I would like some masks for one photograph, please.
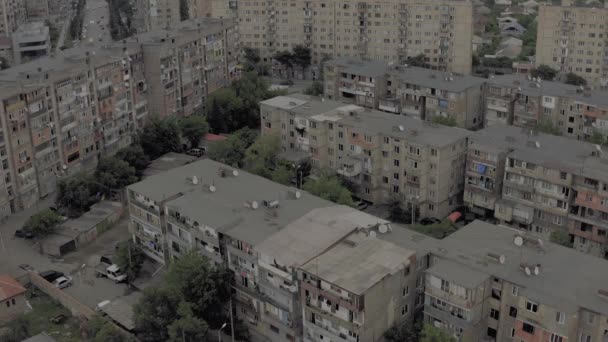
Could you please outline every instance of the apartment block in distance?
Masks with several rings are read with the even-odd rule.
[[[582,254],[567,248],[506,228],[479,221],[475,221],[444,239],[436,242],[438,248],[432,252],[431,265],[426,272],[424,317],[425,321],[454,335],[462,341],[575,341],[604,342],[608,336],[608,306],[607,273],[599,271],[608,268],[608,261]],[[405,245],[416,245],[412,240],[403,240]]]
[[[470,137],[467,161],[467,176],[464,199],[475,211],[483,213],[520,229],[528,230],[531,234],[547,240],[554,231],[570,234],[574,248],[582,252],[602,257],[608,257],[608,159],[605,151],[599,146],[562,137],[532,132],[511,126],[494,126],[476,132]]]
[[[161,30],[168,30],[175,29],[181,20],[180,15],[180,5],[179,1],[167,0],[138,0],[134,2],[135,16],[135,26],[138,32],[154,31]]]
[[[414,206],[421,216],[444,217],[459,204],[462,195],[467,136],[471,133],[462,129],[439,125],[424,121],[333,101],[320,99],[300,94],[281,96],[261,102],[261,114],[262,134],[277,134],[280,138],[285,157],[289,159],[291,155],[308,157],[315,169],[331,169],[357,186],[356,196],[373,203],[386,203],[396,198],[409,206]]]
[[[604,140],[608,140],[608,101],[603,91],[593,90],[587,87],[579,87],[556,82],[544,81],[521,75],[497,76],[489,79],[485,96],[486,109],[485,126],[490,126],[498,124],[507,124],[521,127],[534,128],[539,125],[550,125],[563,136],[581,140],[587,140],[595,135],[600,134]]]
[[[152,176],[127,188],[130,211],[130,229],[136,242],[141,245],[147,255],[162,263],[170,262],[187,251],[196,250],[216,263],[225,265],[234,272],[234,300],[237,312],[250,328],[273,342],[286,341],[303,341],[304,329],[302,296],[308,293],[300,282],[299,269],[318,256],[342,243],[361,264],[370,263],[364,286],[376,289],[365,293],[365,307],[363,296],[339,299],[328,294],[325,298],[337,299],[328,307],[339,312],[335,319],[344,319],[343,329],[322,326],[319,319],[317,329],[326,329],[323,334],[328,337],[331,332],[341,338],[335,341],[356,341],[358,336],[376,336],[375,341],[393,324],[410,318],[413,296],[403,295],[410,281],[406,267],[416,259],[413,253],[373,238],[391,231],[390,222],[313,196],[300,190],[281,185],[210,160],[201,160],[170,171]],[[337,259],[328,263],[315,261],[328,267],[339,267],[354,283],[360,276],[360,271],[350,266],[353,261]],[[392,263],[386,266],[378,265],[380,258],[390,251]],[[340,285],[339,281],[332,278],[335,283],[334,292]],[[347,308],[353,308],[353,315],[360,315],[350,317]],[[362,290],[352,284],[351,291]],[[324,284],[322,291],[330,291]],[[391,291],[379,291],[390,287]]]
[[[405,115],[424,120],[430,121],[441,118],[452,118],[458,127],[469,129],[481,128],[483,122],[483,100],[485,79],[472,76],[462,76],[451,73],[416,67],[406,66],[390,66],[386,63],[379,61],[365,61],[360,59],[346,58],[341,58],[324,63],[324,92],[328,98],[394,113]]]
[[[547,65],[564,73],[572,72],[585,78],[592,87],[606,87],[608,83],[608,70],[606,56],[604,49],[606,34],[608,9],[604,7],[599,8],[593,5],[580,5],[570,0],[562,0],[560,5],[552,5],[548,3],[543,3],[539,5],[537,40],[535,65]]]
[[[433,68],[463,74],[470,74],[472,66],[472,4],[468,1],[454,1],[434,0],[426,2],[420,1],[404,1],[388,2],[371,0],[360,2],[315,0],[311,1],[265,1],[239,0],[237,4],[240,38],[245,46],[259,49],[264,60],[271,58],[276,51],[288,50],[297,45],[302,44],[312,49],[313,64],[317,64],[327,57],[333,58],[344,57],[366,57],[387,62],[404,63],[410,57],[425,54],[426,62]]]
[[[25,2],[21,0],[0,0],[0,36],[9,37],[21,24],[25,23],[27,19],[25,7]]]
[[[149,104],[150,112],[163,117],[172,115],[187,116],[201,109],[208,94],[219,88],[227,85],[238,76],[236,67],[238,54],[238,33],[233,20],[227,20],[208,18],[202,18],[180,22],[176,29],[169,31],[159,31],[147,32],[130,39],[141,44],[144,56],[145,76],[149,83]]]

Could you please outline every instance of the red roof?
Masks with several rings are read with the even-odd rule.
[[[226,140],[228,138],[225,136],[208,133],[204,138],[204,140],[213,142],[222,141]]]
[[[449,215],[448,218],[453,223],[457,221],[462,215],[460,212],[456,211]]]
[[[0,275],[0,301],[5,301],[3,300],[9,299],[26,292],[25,288],[13,278],[7,275]]]

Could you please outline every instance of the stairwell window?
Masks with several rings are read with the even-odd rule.
[[[528,311],[536,313],[538,310],[538,304],[530,301],[526,301],[526,308]]]
[[[562,324],[566,323],[565,322],[565,313],[561,312],[557,312],[556,315],[556,319],[557,323]]]

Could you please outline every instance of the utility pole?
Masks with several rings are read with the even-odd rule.
[[[232,342],[235,342],[235,336],[234,327],[233,316],[232,297],[231,293],[230,296],[229,302],[230,310],[229,315],[230,313],[230,318],[231,332]]]

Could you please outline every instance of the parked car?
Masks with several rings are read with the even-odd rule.
[[[36,236],[35,235],[32,231],[25,229],[17,229],[15,232],[15,237],[27,239],[32,239]]]
[[[64,276],[57,278],[53,283],[53,284],[56,288],[63,289],[68,287],[72,285],[72,278],[68,276]]]
[[[110,300],[105,300],[103,301],[98,303],[95,309],[95,311],[102,312],[103,308],[111,302]]]
[[[187,155],[194,156],[199,158],[204,155],[204,149],[200,148],[195,148],[188,150],[186,153]]]
[[[368,202],[360,201],[355,203],[357,209],[361,211],[362,211],[368,208],[369,206]]]
[[[422,218],[424,219],[420,220],[420,224],[424,225],[428,225],[437,224],[441,222],[442,221],[436,218],[431,217],[429,218]]]
[[[38,274],[47,281],[51,283],[52,283],[57,279],[61,277],[64,277],[64,273],[59,271],[52,270],[48,270],[40,273]]]
[[[121,269],[115,264],[109,266],[105,263],[102,262],[95,267],[96,275],[98,277],[106,277],[111,280],[112,280],[116,283],[120,283],[126,280],[127,275],[123,273]]]

